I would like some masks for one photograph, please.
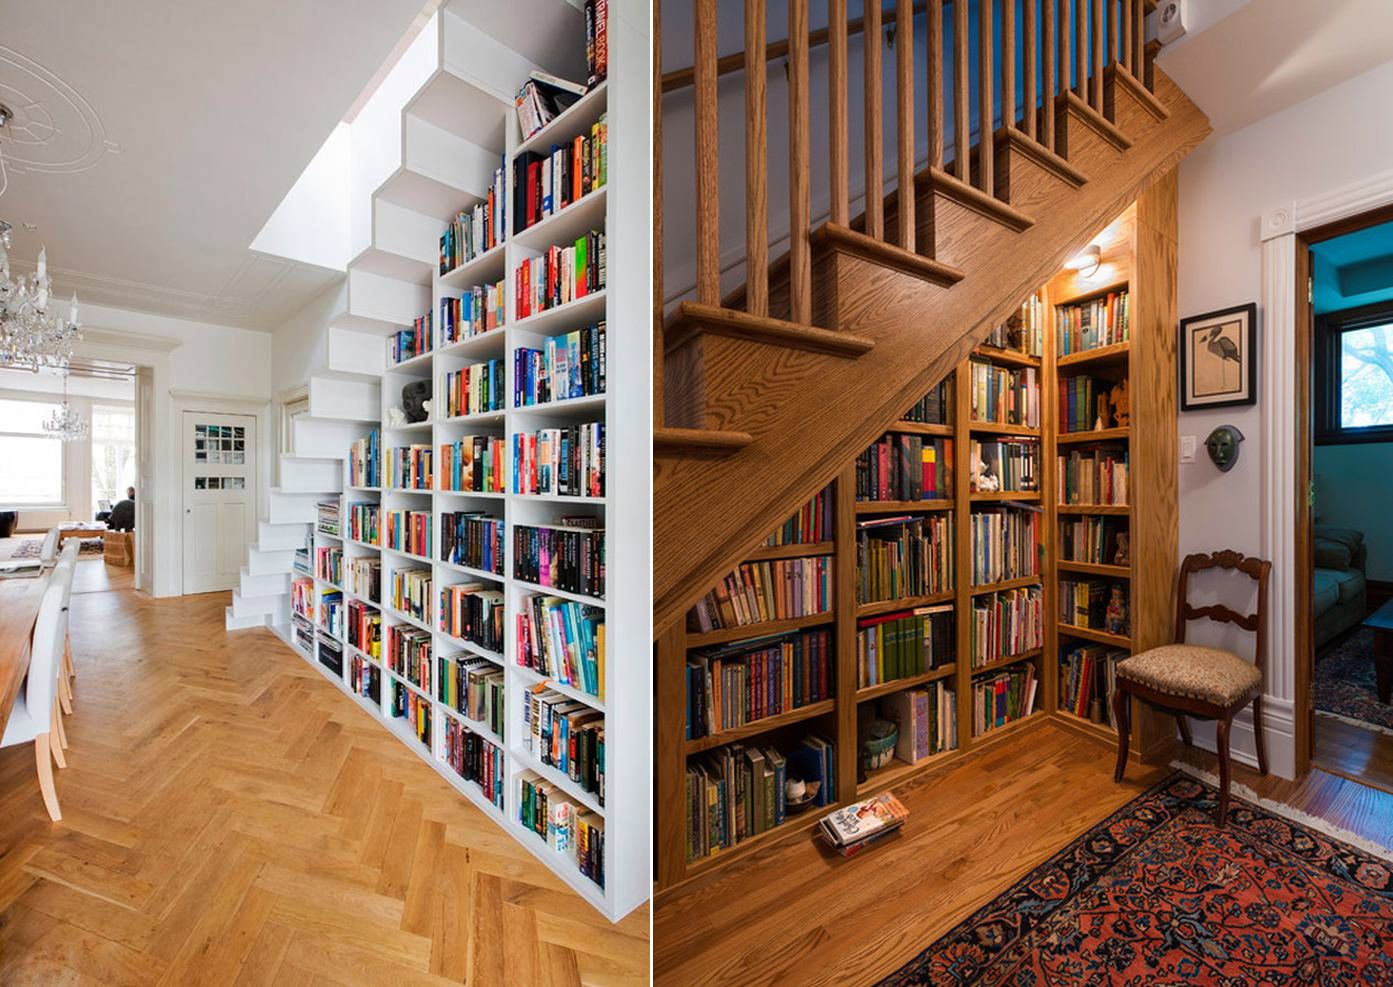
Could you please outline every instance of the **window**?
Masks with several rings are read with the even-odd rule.
[[[45,433],[41,424],[58,410],[58,405],[50,402],[7,399],[0,399],[0,487],[0,505],[6,508],[25,507],[61,507],[64,501],[64,461],[62,441]]]
[[[92,410],[91,434],[92,470],[92,500],[95,509],[102,500],[113,504],[125,498],[127,488],[135,485],[136,473],[134,410],[132,406],[113,406],[94,404]]]
[[[1368,441],[1393,441],[1393,306],[1383,304],[1324,316],[1317,322],[1316,411],[1317,441],[1326,444]]]

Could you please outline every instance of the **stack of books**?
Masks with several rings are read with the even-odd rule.
[[[908,811],[892,793],[884,793],[834,811],[819,821],[818,828],[825,841],[842,856],[849,857],[896,832],[908,817]]]

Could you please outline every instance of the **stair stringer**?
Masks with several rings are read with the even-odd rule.
[[[655,455],[654,506],[654,634],[658,636],[804,502],[834,479],[842,464],[854,458],[965,357],[1034,290],[1058,271],[1067,259],[1206,137],[1211,129],[1203,113],[1158,69],[1155,93],[1170,115],[1151,124],[1124,152],[1097,142],[1078,142],[1070,163],[1090,178],[1082,188],[1058,192],[1053,202],[1036,205],[1031,228],[995,234],[985,225],[982,243],[960,264],[967,276],[954,287],[944,288],[836,250],[820,252],[815,272],[814,323],[871,338],[876,346],[858,359],[846,360],[815,353],[779,354],[767,347],[743,346],[738,366],[705,366],[698,377],[707,394],[700,421],[671,421],[667,424],[747,432],[752,441],[726,457]],[[669,378],[667,407],[698,406],[685,400]],[[763,359],[758,388],[752,385],[752,363]],[[728,375],[739,383],[727,396],[719,386]]]

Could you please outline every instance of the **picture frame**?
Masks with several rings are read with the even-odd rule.
[[[1179,324],[1178,361],[1180,376],[1180,410],[1187,411],[1254,405],[1257,400],[1257,341],[1256,302],[1183,318]]]

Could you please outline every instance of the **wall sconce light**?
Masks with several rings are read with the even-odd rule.
[[[1096,244],[1090,244],[1066,262],[1066,267],[1079,273],[1081,277],[1088,278],[1096,274],[1101,264],[1101,247]]]

